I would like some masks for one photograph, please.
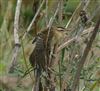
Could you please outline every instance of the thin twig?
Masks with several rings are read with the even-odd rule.
[[[58,20],[61,27],[62,24],[62,20],[63,14],[63,0],[59,0],[60,4],[58,16]],[[61,76],[62,78],[61,73],[61,68],[62,64],[61,66],[61,60],[58,61],[59,71],[59,75],[60,73],[59,78],[59,85],[60,91],[61,91],[62,85],[62,80]]]
[[[40,6],[35,15],[27,29],[27,30],[23,36],[22,40],[25,39],[25,38],[27,34],[30,30],[36,19],[41,10],[43,5],[44,5],[45,1],[46,0],[43,0]]]
[[[19,19],[21,6],[22,0],[18,0],[17,3],[15,15],[14,24],[14,37],[15,45],[14,52],[12,57],[12,61],[10,62],[12,62],[10,67],[9,72],[13,72],[14,68],[15,64],[16,65],[18,53],[19,52],[20,44],[18,32],[19,28],[19,24],[17,23],[19,23]]]
[[[62,20],[63,12],[63,0],[59,0],[60,4],[58,16],[58,20],[60,25],[62,24]]]
[[[51,29],[51,27],[57,14],[58,13],[60,4],[58,2],[58,6],[53,17],[51,17],[48,25],[47,28]]]
[[[48,0],[46,0],[46,13],[45,15],[46,27],[48,23]]]
[[[92,46],[92,44],[94,40],[99,29],[100,23],[100,16],[99,19],[97,22],[92,34],[89,41],[88,41],[87,45],[85,49],[82,57],[78,64],[76,73],[74,79],[72,86],[72,91],[76,91],[77,87],[79,83],[80,74],[85,62],[89,52]]]
[[[79,3],[79,4],[72,15],[65,27],[65,28],[69,28],[68,27],[75,15],[77,11],[80,7],[82,3],[83,2]]]
[[[64,48],[69,44],[73,42],[76,38],[77,37],[73,37],[73,38],[64,43],[57,48],[57,52],[58,52]]]
[[[23,55],[24,60],[27,71],[29,68],[27,64],[27,60],[26,60],[24,48],[23,41],[21,40],[22,49]],[[30,72],[29,71],[29,75],[32,81],[33,82],[34,82],[33,78]]]

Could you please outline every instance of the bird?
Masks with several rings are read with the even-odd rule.
[[[44,70],[46,69],[47,65],[49,65],[49,62],[46,60],[49,60],[50,50],[51,52],[51,47],[57,45],[60,40],[65,36],[65,31],[66,29],[62,27],[58,27],[52,26],[54,27],[51,27],[49,34],[48,36],[48,34],[49,28],[45,28],[40,31],[36,36],[32,43],[35,43],[35,47],[32,52],[29,58],[30,63],[32,67],[36,67],[37,69]]]
[[[51,29],[47,28],[42,29],[36,36],[33,41],[32,43],[36,45],[35,46],[31,54],[30,55],[29,60],[31,65],[35,70],[34,69],[35,74],[35,78],[34,91],[42,91],[43,87],[41,81],[41,75],[43,71],[44,73],[44,71],[48,74],[49,74],[47,70],[48,70],[48,66],[49,67],[51,62],[48,61],[50,61],[49,58],[50,60],[50,55],[52,47],[53,47],[53,50],[55,50],[55,46],[57,46],[58,42],[64,37],[65,33],[64,34],[65,28],[61,27],[53,27],[55,26],[51,27]]]

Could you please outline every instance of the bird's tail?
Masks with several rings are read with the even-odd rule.
[[[35,79],[34,90],[32,91],[43,91],[43,89],[41,81],[41,69],[36,69],[35,72]]]

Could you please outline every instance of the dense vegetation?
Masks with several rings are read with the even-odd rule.
[[[51,28],[52,26],[56,27],[60,27],[65,29],[65,33],[66,37],[61,39],[58,44],[54,53],[55,54],[49,54],[54,56],[55,57],[51,59],[55,62],[54,63],[49,69],[50,73],[52,77],[50,78],[49,79],[46,72],[42,72],[41,81],[43,87],[46,88],[47,86],[47,82],[48,82],[50,86],[48,86],[49,91],[95,91],[100,91],[100,0],[0,0],[0,91],[33,91],[34,86],[36,77],[34,75],[34,70],[33,70],[29,72],[29,68],[33,69],[30,64],[29,61],[29,57],[33,50],[34,44],[32,44],[32,42],[36,35],[40,32],[47,27]],[[52,86],[54,89],[52,90]],[[43,90],[47,91],[47,89]],[[50,46],[53,47],[53,45]]]

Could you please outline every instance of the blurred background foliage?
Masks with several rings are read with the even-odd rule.
[[[23,49],[21,46],[20,51],[20,52],[18,55],[18,64],[14,73],[10,74],[8,74],[8,70],[11,63],[12,53],[13,53],[14,45],[13,31],[14,25],[13,27],[15,11],[17,0],[0,0],[0,87],[0,91],[9,91],[4,89],[6,89],[9,88],[14,90],[8,90],[11,91],[31,91],[32,86],[32,82],[29,76],[29,75],[25,77],[19,82],[16,84],[15,85],[17,77],[19,77],[23,76],[23,75],[27,69],[25,65],[25,60],[26,60],[29,67],[30,67],[30,65],[28,61],[29,56],[32,50],[32,40],[35,34],[33,33],[35,33],[34,24],[32,28],[25,41],[24,39],[23,44]],[[100,33],[100,29],[99,32],[94,42],[92,47],[91,52],[90,52],[84,67],[81,73],[80,88],[80,90],[78,91],[100,91]],[[68,82],[69,86],[72,82],[70,81],[73,81],[69,78],[72,77],[75,73],[76,67],[77,65],[76,64],[78,61],[77,54],[79,57],[82,53],[83,48],[84,50],[85,43],[83,42],[81,43],[73,43],[65,48],[66,49],[62,50],[61,57],[61,69],[62,79],[68,71],[69,73],[68,78],[70,79]],[[33,11],[33,1],[35,0],[23,0],[22,3],[21,10],[19,26],[20,25],[19,33],[20,39],[21,39],[31,21],[35,14]],[[63,15],[62,24],[61,26],[65,27],[68,21],[71,17],[76,8],[79,4],[81,0],[63,0]],[[48,0],[48,6],[49,20],[51,16],[53,16],[55,9],[56,9],[58,0]],[[87,10],[89,14],[90,16],[94,10],[100,5],[100,0],[91,0],[91,4],[88,6]],[[40,14],[41,14],[38,21],[38,30],[37,28],[38,32],[40,29],[45,27],[45,18],[44,16],[45,6],[44,6]],[[97,21],[97,20],[100,13],[99,11],[96,15],[97,16],[93,18],[93,22]],[[55,19],[55,24],[59,26],[60,25],[58,21],[56,20]],[[1,79],[3,79],[4,86],[2,88],[2,81]],[[39,0],[39,5],[42,1],[43,0]],[[9,80],[12,79],[13,79],[13,81]],[[76,58],[74,57],[76,54]],[[94,79],[94,81],[91,80]],[[10,81],[10,83],[7,82]],[[65,56],[68,55],[70,56]],[[58,67],[57,70],[58,72]],[[99,79],[99,80],[95,80],[98,79]],[[24,49],[24,53],[23,51]],[[65,52],[66,50],[66,54]],[[25,55],[25,59],[24,57]],[[84,78],[84,82],[83,80]]]

